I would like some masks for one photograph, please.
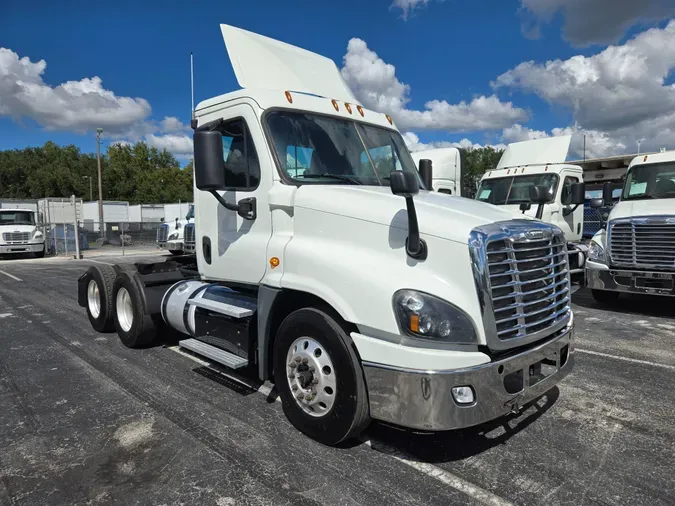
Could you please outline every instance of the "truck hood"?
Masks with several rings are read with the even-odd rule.
[[[4,233],[21,232],[26,232],[33,233],[36,229],[36,225],[18,225],[11,224],[7,225],[0,225],[0,234]]]
[[[333,214],[407,230],[408,224],[405,198],[392,194],[389,187],[345,185],[303,185],[297,191],[294,202],[295,207]],[[450,196],[428,191],[421,191],[414,199],[421,234],[439,237],[457,242],[466,243],[471,232],[475,227],[500,221],[512,220],[514,217],[512,213],[499,207],[471,199]],[[533,219],[521,215],[520,219]]]
[[[675,199],[671,198],[667,199],[639,200],[629,201],[621,201],[615,205],[610,214],[609,220],[642,216],[649,216],[666,215],[675,216]]]

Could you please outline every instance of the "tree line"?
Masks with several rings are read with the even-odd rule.
[[[73,195],[86,201],[90,200],[90,177],[93,190],[93,199],[98,200],[97,158],[95,153],[83,153],[75,145],[59,146],[49,140],[44,146],[0,151],[0,198],[35,199],[48,197],[67,198]],[[193,169],[191,161],[184,169],[171,153],[148,146],[144,141],[133,144],[112,144],[101,154],[103,199],[127,201],[132,204],[143,203],[164,203],[193,200]],[[490,147],[465,149],[463,157],[463,194],[473,198],[478,182],[485,171],[495,168],[503,152]]]
[[[96,153],[82,153],[75,145],[60,146],[48,140],[43,146],[20,149],[0,151],[0,198],[37,199],[48,197],[67,198],[73,195],[86,201],[90,200],[90,179],[94,200],[98,200],[98,174]],[[103,199],[127,201],[133,204],[142,203],[165,203],[183,201],[192,201],[193,173],[191,161],[184,169],[171,153],[148,146],[144,141],[133,144],[112,144],[101,155],[101,164]]]

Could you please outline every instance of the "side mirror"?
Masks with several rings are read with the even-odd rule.
[[[207,191],[221,190],[226,188],[225,181],[225,172],[224,167],[222,134],[218,131],[196,131],[193,136],[194,146],[194,174],[196,187],[200,190]]]
[[[604,207],[604,199],[600,198],[594,198],[596,199],[591,199],[589,202],[589,207],[594,209],[598,209]]]
[[[581,182],[582,183],[573,183],[570,190],[571,200],[570,204],[577,206],[585,204],[585,183]]]
[[[531,209],[531,203],[527,203],[523,202],[525,203],[521,203],[519,207],[520,211],[524,214],[527,211]]]
[[[603,185],[603,197],[604,205],[609,206],[613,205],[613,199],[612,192],[613,194],[612,186],[610,182],[605,182]]]
[[[538,204],[544,204],[548,202],[550,198],[549,191],[549,187],[542,185],[537,186],[533,186],[529,188],[530,199],[531,203]]]
[[[432,191],[433,185],[433,178],[432,161],[428,159],[422,159],[419,163],[419,172],[422,180],[427,190]]]
[[[419,193],[419,186],[418,181],[414,173],[406,171],[392,171],[390,175],[390,182],[391,190],[393,194],[407,198],[410,198]]]
[[[412,258],[419,260],[426,260],[428,251],[425,241],[420,237],[417,217],[413,197],[419,190],[419,184],[415,173],[404,171],[391,171],[390,178],[391,191],[395,195],[404,197],[406,201],[407,214],[408,220],[408,236],[406,240],[406,253]]]

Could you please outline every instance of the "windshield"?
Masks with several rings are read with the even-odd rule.
[[[287,176],[296,182],[311,182],[323,184],[356,184],[388,186],[390,173],[395,170],[405,170],[415,174],[421,187],[423,187],[414,162],[400,134],[395,131],[342,119],[314,114],[286,111],[274,111],[267,116],[267,125],[282,169]]]
[[[476,197],[477,200],[497,205],[529,203],[530,201],[529,189],[533,186],[546,186],[549,190],[549,201],[553,200],[556,191],[559,178],[557,174],[550,173],[516,176],[488,179],[481,181]]]
[[[623,200],[635,200],[665,198],[675,198],[675,162],[660,163],[639,165],[632,168],[628,171],[622,197]]]
[[[4,210],[0,212],[0,225],[10,225],[14,224],[19,225],[35,225],[34,215],[32,212],[26,211],[8,211]]]

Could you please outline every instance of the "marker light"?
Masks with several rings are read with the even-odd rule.
[[[280,262],[279,258],[277,257],[271,257],[269,261],[272,268],[275,268],[279,266]]]
[[[289,103],[293,103],[292,95],[291,95],[290,91],[285,91],[285,95]]]
[[[357,110],[363,118],[364,116],[364,109],[359,105],[358,107],[357,105]]]
[[[345,107],[349,114],[353,114],[352,113],[351,105],[349,103],[345,103]]]
[[[393,121],[391,117],[389,115],[385,115],[386,118],[391,125],[393,125]]]
[[[457,387],[454,387],[451,389],[452,395],[455,401],[459,404],[464,405],[473,404],[475,400],[474,394],[472,388],[469,386],[461,386]]]
[[[334,99],[332,99],[331,102],[333,106],[336,111],[339,111],[339,106],[336,100]]]

